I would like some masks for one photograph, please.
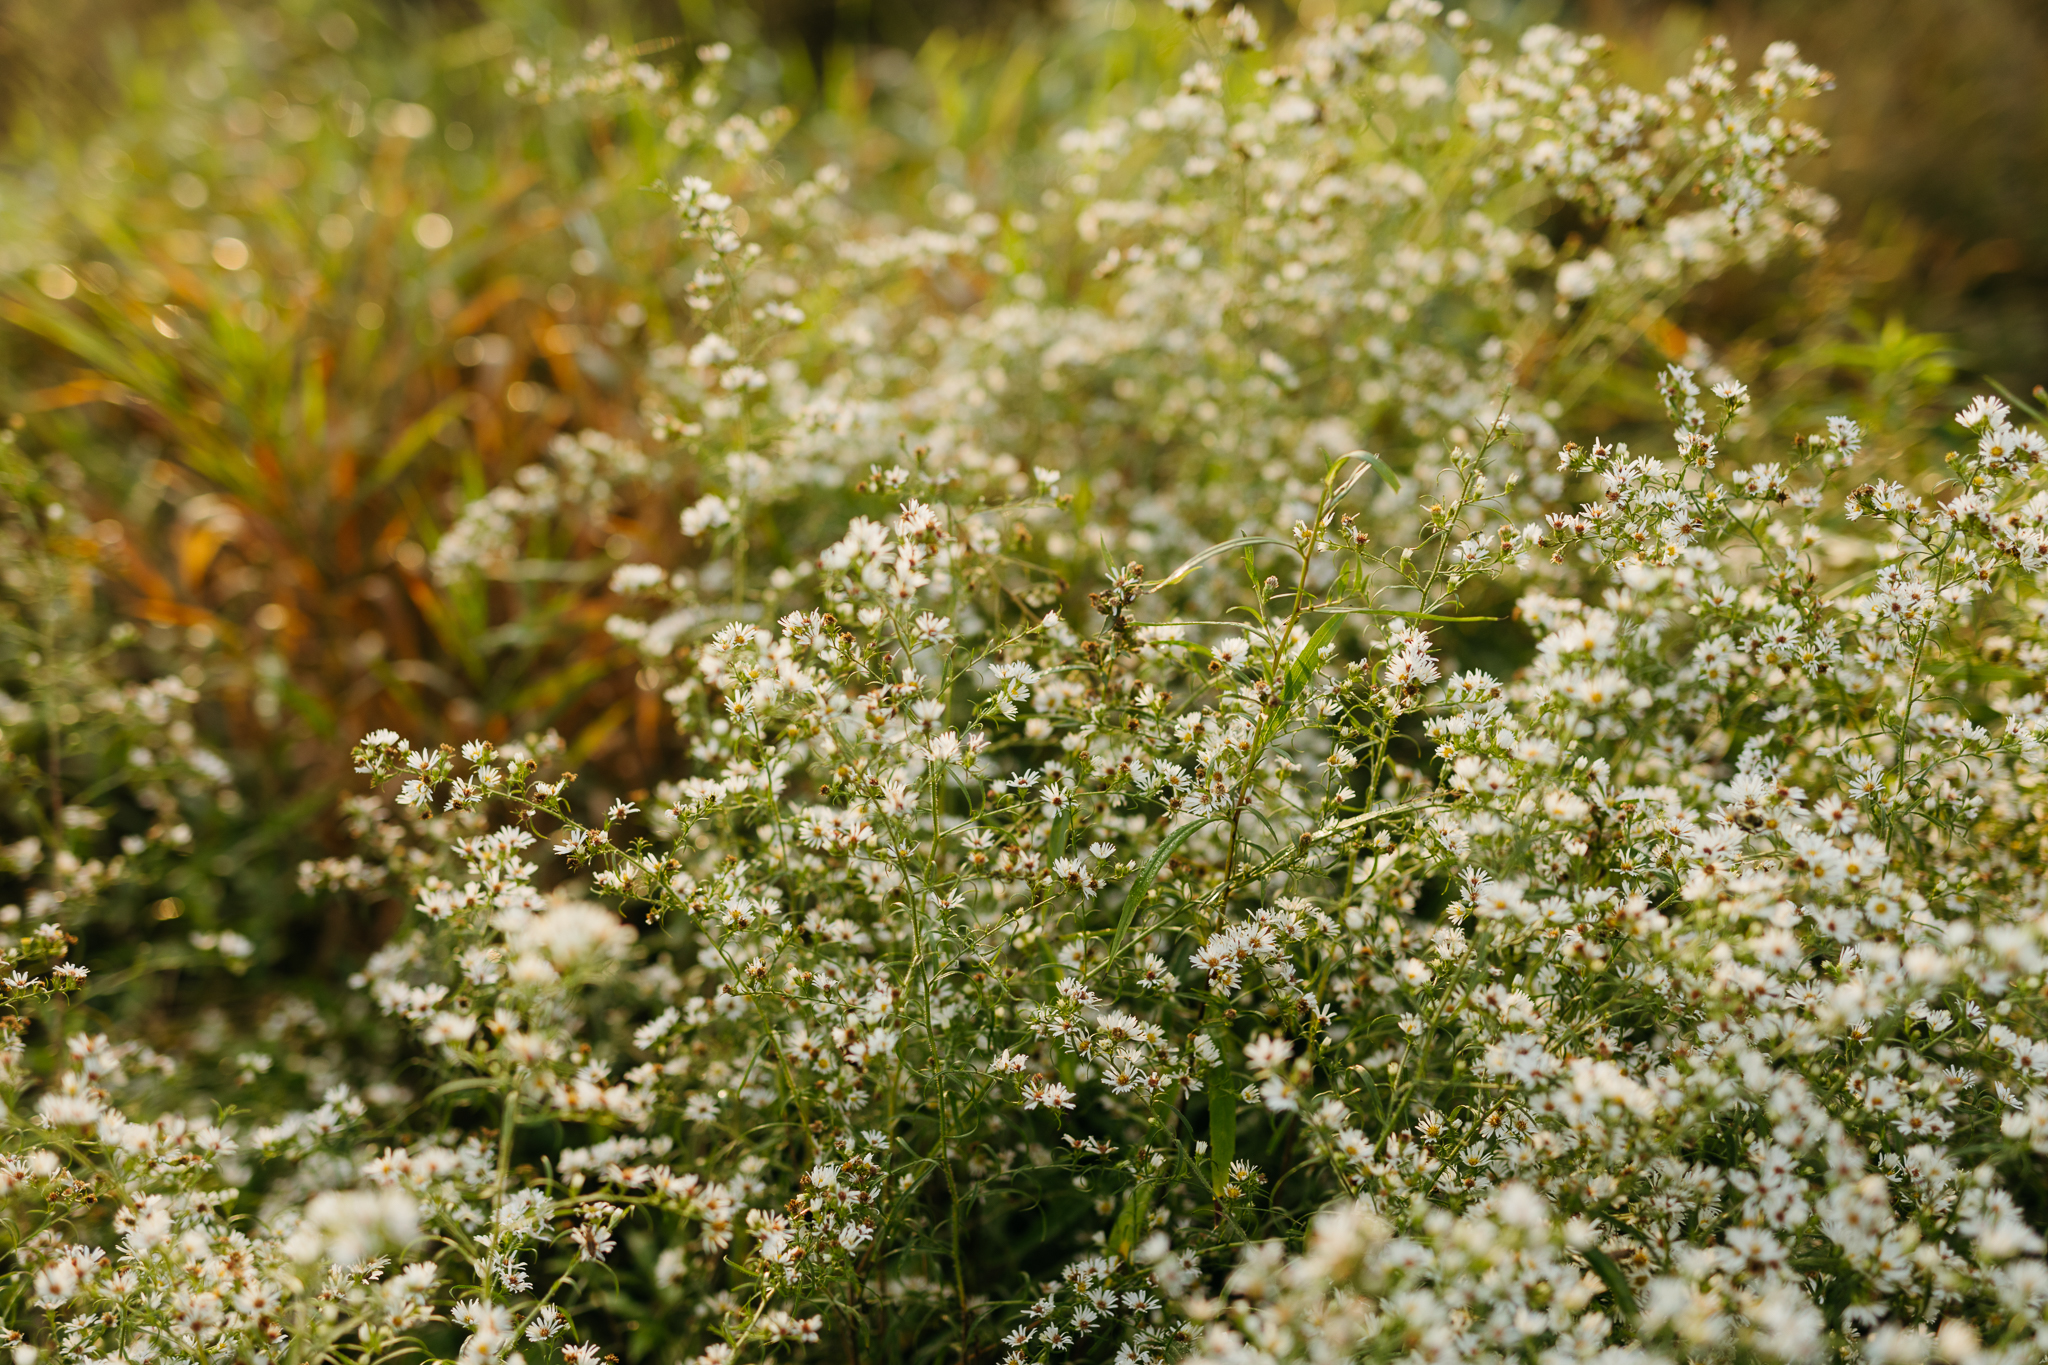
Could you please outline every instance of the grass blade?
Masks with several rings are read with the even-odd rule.
[[[1222,817],[1210,816],[1180,826],[1169,834],[1138,874],[1126,896],[1106,966],[1114,964],[1121,955],[1125,937],[1135,919],[1138,910],[1170,856],[1198,831]]]
[[[1219,1199],[1230,1180],[1230,1166],[1234,1159],[1237,1130],[1237,1092],[1231,1085],[1227,1070],[1220,1065],[1212,1069],[1208,1082],[1209,1096],[1209,1141],[1212,1166],[1212,1190]]]
[[[1293,550],[1294,546],[1290,542],[1267,536],[1241,536],[1212,546],[1188,560],[1166,578],[1147,586],[1145,591],[1154,592],[1179,583],[1201,565],[1235,549],[1266,545]]]

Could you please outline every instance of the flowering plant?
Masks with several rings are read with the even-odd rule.
[[[633,519],[655,490],[688,505],[679,524],[704,558],[685,557],[681,613],[615,625],[657,671],[680,631],[763,570],[796,571],[844,525],[843,491],[898,477],[902,447],[918,448],[957,498],[1012,499],[1032,490],[1035,468],[1062,472],[1080,520],[1040,514],[1046,557],[1075,572],[1109,558],[1180,561],[1246,527],[1305,518],[1329,460],[1365,445],[1426,481],[1504,420],[1549,450],[1559,414],[1633,370],[1643,333],[1698,367],[1712,357],[1663,316],[1699,280],[1817,243],[1834,205],[1789,172],[1821,139],[1790,112],[1830,79],[1779,43],[1746,81],[1722,44],[1710,44],[1665,92],[1638,92],[1603,69],[1601,40],[1539,25],[1505,53],[1461,12],[1407,2],[1308,32],[1272,62],[1243,8],[1195,36],[1182,75],[1133,110],[1063,132],[1055,156],[1009,175],[998,203],[942,181],[931,189],[932,221],[905,222],[893,204],[876,206],[835,160],[805,171],[806,146],[776,142],[777,120],[744,112],[723,77],[731,52],[707,47],[691,99],[699,106],[671,181],[690,273],[681,302],[695,328],[649,354],[643,417],[660,450],[601,431],[559,438],[547,459],[469,504],[434,552],[442,577],[570,578],[578,566],[548,562],[561,526]],[[1372,534],[1409,544],[1423,532],[1389,484],[1372,510]],[[632,565],[609,586],[626,593],[661,581],[653,565]],[[1538,499],[1561,494],[1559,473],[1538,465],[1526,474]],[[766,565],[755,539],[787,547]]]
[[[1402,141],[1378,116],[1443,100],[1419,55],[1464,26],[1416,4],[1314,36],[1230,120],[1200,70],[1157,114],[1156,196],[1121,211],[1123,291],[1061,311],[1042,351],[972,317],[906,322],[873,272],[915,260],[935,289],[989,225],[860,238],[807,286],[745,240],[734,198],[704,181],[678,187],[709,317],[650,416],[686,449],[727,451],[730,480],[683,515],[703,562],[621,567],[614,635],[635,645],[690,758],[670,782],[586,811],[554,737],[421,748],[386,730],[357,745],[359,858],[306,866],[306,888],[401,887],[413,915],[355,979],[419,1064],[256,1125],[133,1113],[131,1052],[83,1032],[43,1059],[10,1052],[17,1316],[65,1359],[599,1360],[607,1351],[722,1362],[787,1357],[1178,1360],[2036,1360],[2048,1353],[2040,1157],[2048,1152],[2048,919],[2041,895],[2048,440],[1992,398],[1955,415],[1971,439],[1940,468],[1874,464],[1853,422],[1760,451],[1740,382],[1675,364],[1659,380],[1669,430],[1652,451],[1562,441],[1519,381],[1526,354],[1404,338],[1366,366],[1374,322],[1319,317],[1308,289],[1252,324],[1244,281],[1371,260],[1348,215],[1249,227],[1174,197],[1230,164],[1245,205],[1307,183],[1273,148]],[[1587,73],[1592,47],[1546,29],[1500,66],[1474,41],[1458,88],[1470,183],[1544,176],[1610,223],[1609,261],[1517,283],[1536,238],[1420,210],[1392,231],[1467,231],[1400,304],[1500,341],[1504,316],[1572,317],[1607,277],[1663,288],[1693,256],[1796,235],[1801,217],[1780,162],[1805,142],[1775,103],[1819,76],[1775,48],[1744,99],[1712,55],[1669,98],[1632,95]],[[1266,451],[1280,468],[1262,489],[1191,478],[1181,502],[1110,479],[1083,440],[1144,416],[1159,453]],[[1305,438],[1355,400],[1411,443],[1383,457]],[[1288,322],[1387,388],[1304,372],[1261,335]],[[503,500],[467,521],[452,574],[532,513]],[[1229,271],[1193,275],[1209,231],[1238,233]],[[1526,663],[1489,673],[1472,656],[1520,630]],[[617,448],[592,435],[557,457],[578,479]],[[825,176],[770,222],[835,212]],[[1082,544],[1105,550],[1086,601],[1071,586]],[[1259,35],[1239,11],[1217,36],[1249,50]],[[810,342],[855,341],[841,370]],[[755,140],[721,123],[738,163]]]
[[[166,909],[183,906],[160,895],[176,887],[198,823],[241,808],[227,763],[203,743],[191,717],[199,696],[190,677],[167,671],[142,682],[130,680],[119,656],[139,647],[133,626],[107,621],[95,587],[106,546],[78,512],[74,468],[35,468],[8,432],[0,432],[0,782],[0,933],[27,936],[15,950],[0,950],[0,962],[11,969],[17,957],[65,956],[79,930],[131,926],[144,893],[155,891]],[[40,999],[45,977],[12,971],[0,989]],[[83,982],[88,972],[76,962],[56,966],[56,979]],[[226,955],[233,960],[244,941],[230,929]]]

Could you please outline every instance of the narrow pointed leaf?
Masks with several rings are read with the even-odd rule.
[[[1108,961],[1112,965],[1121,954],[1126,936],[1144,899],[1172,854],[1200,829],[1220,818],[1212,816],[1189,822],[1168,834],[1152,857],[1140,870],[1125,898]]]
[[[1212,1069],[1208,1080],[1209,1100],[1209,1136],[1213,1192],[1220,1198],[1230,1179],[1230,1167],[1235,1155],[1238,1097],[1226,1069],[1219,1066]]]
[[[1361,449],[1349,453],[1345,458],[1355,458],[1379,473],[1392,490],[1399,492],[1401,486],[1400,478],[1377,456]],[[1360,471],[1346,482],[1337,495],[1340,496],[1355,484],[1364,471]]]
[[[1291,703],[1305,691],[1318,669],[1323,648],[1330,642],[1343,622],[1343,615],[1333,615],[1318,628],[1290,666],[1283,691],[1284,702]]]
[[[1242,536],[1214,545],[1192,557],[1166,578],[1146,586],[1149,593],[1180,583],[1197,568],[1213,559],[1237,549],[1266,545],[1289,549],[1295,548],[1290,542],[1267,536]]]

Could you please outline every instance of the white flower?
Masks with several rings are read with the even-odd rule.
[[[1023,1086],[1024,1109],[1029,1110],[1042,1107],[1055,1111],[1072,1109],[1074,1105],[1074,1093],[1066,1085],[1040,1077],[1035,1077]]]
[[[717,494],[706,494],[682,513],[680,524],[684,536],[695,537],[710,529],[729,525],[731,521],[731,512],[725,500]]]
[[[430,1045],[455,1044],[465,1043],[475,1032],[478,1023],[473,1016],[444,1011],[434,1014],[421,1034],[422,1041]]]
[[[611,591],[623,594],[638,592],[662,584],[667,574],[657,564],[624,564],[614,571],[610,580]]]
[[[1291,1041],[1268,1034],[1261,1034],[1243,1049],[1247,1060],[1253,1071],[1262,1073],[1272,1071],[1283,1065],[1293,1056],[1294,1047]]]

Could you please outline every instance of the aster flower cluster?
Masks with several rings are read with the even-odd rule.
[[[837,531],[807,514],[822,490],[849,490],[893,466],[906,441],[962,495],[1008,500],[1032,489],[1037,469],[1056,471],[1092,514],[1086,539],[1050,516],[1036,522],[1053,559],[1178,562],[1251,523],[1288,525],[1307,514],[1328,460],[1364,445],[1431,482],[1497,422],[1511,422],[1549,450],[1559,413],[1617,365],[1627,372],[1646,329],[1680,352],[1702,348],[1661,316],[1701,279],[1815,245],[1835,208],[1791,172],[1822,141],[1793,111],[1830,79],[1780,44],[1748,75],[1715,43],[1663,91],[1637,91],[1604,68],[1601,40],[1549,26],[1502,34],[1432,2],[1399,2],[1376,14],[1330,21],[1267,53],[1247,12],[1195,20],[1183,71],[1142,104],[1065,131],[1045,155],[1019,164],[997,200],[942,180],[920,221],[865,193],[843,168],[782,145],[785,115],[743,108],[719,52],[699,64],[670,185],[686,250],[685,328],[647,357],[644,421],[659,446],[596,450],[600,479],[539,463],[464,509],[434,559],[443,576],[554,577],[543,527],[633,514],[653,492],[674,500],[705,556],[710,599],[748,571],[742,526],[766,516],[815,536]],[[1375,535],[1414,538],[1411,504],[1388,495],[1371,507]],[[1527,492],[1554,497],[1558,474],[1538,460],[1519,471]],[[673,630],[653,628],[649,656],[664,655]],[[1560,242],[1544,222],[1561,214],[1577,224]]]
[[[1956,452],[1877,459],[1848,420],[1769,450],[1744,422],[1748,391],[1694,356],[1659,377],[1669,433],[1638,445],[1561,439],[1525,344],[1596,357],[1660,290],[1806,232],[1825,212],[1784,175],[1811,139],[1780,108],[1823,78],[1779,47],[1745,86],[1717,48],[1656,96],[1601,76],[1595,42],[1540,28],[1503,59],[1461,17],[1418,2],[1321,30],[1264,66],[1255,22],[1189,3],[1223,50],[1129,122],[1078,129],[1031,225],[940,196],[945,229],[857,221],[843,177],[809,178],[759,215],[706,178],[676,184],[702,328],[667,358],[651,424],[671,453],[585,436],[451,533],[444,573],[515,564],[526,516],[585,515],[668,462],[703,474],[679,520],[695,561],[616,567],[613,634],[636,650],[688,760],[654,789],[588,807],[554,735],[425,748],[384,730],[357,745],[356,854],[302,869],[309,893],[400,898],[404,922],[350,983],[411,1065],[251,1123],[151,1106],[154,1053],[75,1030],[45,1056],[6,1053],[9,1340],[19,1365],[174,1359],[587,1364],[649,1346],[697,1364],[909,1356],[936,1344],[1007,1365],[1057,1361],[1929,1361],[2005,1365],[2048,1358],[2042,1159],[2048,1156],[2048,806],[2048,481],[2038,415],[1982,398],[1955,415]],[[1569,260],[1489,206],[1536,185],[1605,217],[1603,245]],[[1057,212],[1092,283],[1055,306],[1032,253]],[[902,303],[890,280],[989,292],[949,313]],[[1404,176],[1401,149],[1427,145],[1459,167],[1455,191]],[[743,170],[762,149],[728,122],[719,153]],[[1113,436],[1140,451],[1114,472],[1094,453]],[[1264,484],[1201,474],[1252,459]]]
[[[699,773],[586,821],[529,748],[421,751],[380,733],[357,756],[397,796],[378,846],[420,913],[363,974],[361,987],[498,1120],[495,1143],[449,1133],[372,1153],[347,1095],[272,1144],[318,1129],[357,1157],[356,1180],[276,1222],[280,1248],[435,1243],[466,1354],[493,1359],[531,1327],[586,1332],[592,1271],[628,1260],[659,1296],[684,1293],[705,1360],[914,1331],[994,1342],[1020,1362],[1095,1350],[1129,1359],[1504,1358],[2032,1359],[2043,1347],[2044,1243],[2023,1202],[2048,1133],[2041,985],[2048,943],[2030,832],[2044,753],[2035,711],[1983,657],[2031,658],[2039,588],[2008,515],[2040,498],[2031,429],[1991,402],[1957,415],[1979,438],[1930,501],[1854,482],[1859,433],[1843,426],[1798,445],[1771,479],[1719,457],[1745,396],[1725,385],[1711,423],[1690,374],[1667,376],[1674,432],[1662,457],[1601,445],[1554,455],[1588,499],[1515,531],[1498,493],[1439,500],[1423,544],[1370,553],[1345,532],[1343,503],[1379,472],[1355,459],[1333,465],[1312,520],[1251,550],[1236,623],[1171,620],[1175,580],[1228,572],[1216,557],[1162,577],[1118,569],[1090,604],[1031,605],[1046,573],[1008,550],[1034,506],[958,507],[909,463],[894,517],[853,522],[807,576],[816,607],[706,629],[669,696]],[[1452,552],[1478,534],[1516,550],[1485,573],[1519,581],[1535,659],[1512,680],[1454,668],[1432,639],[1473,574]],[[1053,1279],[988,1240],[1022,1210],[1064,1208]],[[107,1122],[84,1078],[48,1098],[53,1122]],[[549,854],[581,879],[539,890]]]

